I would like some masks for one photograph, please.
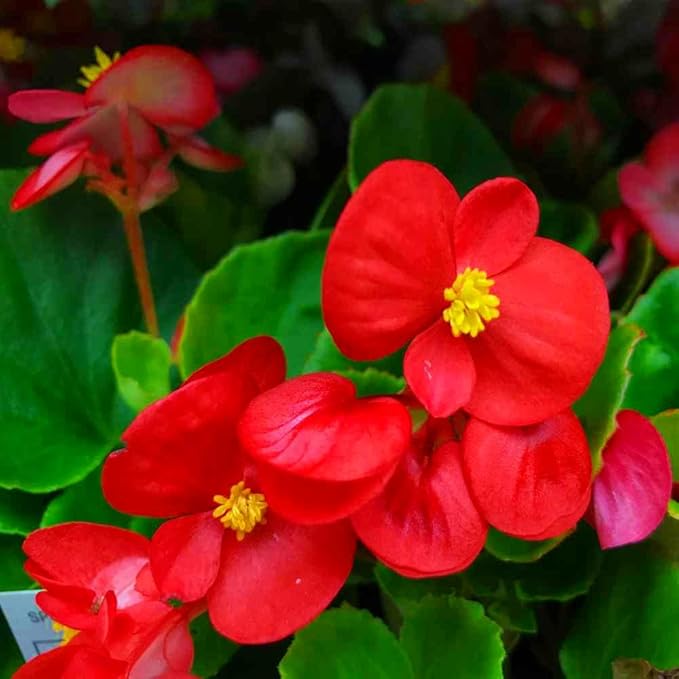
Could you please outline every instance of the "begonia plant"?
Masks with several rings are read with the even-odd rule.
[[[0,366],[0,675],[20,679],[210,679],[260,677],[625,679],[673,676],[679,665],[679,123],[672,116],[679,34],[675,1],[647,27],[636,4],[590,3],[457,3],[422,0],[352,3],[321,0],[291,9],[275,3],[108,3],[32,0],[0,8],[0,92],[7,103],[0,186],[5,212],[0,222]],[[96,44],[94,63],[76,68]]]

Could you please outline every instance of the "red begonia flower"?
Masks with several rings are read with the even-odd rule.
[[[262,413],[263,431],[279,417],[285,444],[303,456],[305,443],[320,465],[324,455],[348,498],[353,510],[352,492],[337,450],[332,441],[349,442],[361,423],[372,430],[374,438],[382,444],[374,453],[378,461],[396,455],[391,448],[406,445],[399,440],[388,444],[386,453],[379,433],[389,434],[393,414],[379,398],[363,404],[349,394],[343,381],[339,389],[334,376],[306,376],[314,381],[306,387],[295,380],[276,387],[285,378],[285,360],[280,346],[271,338],[259,337],[243,343],[226,356],[198,370],[175,392],[144,410],[122,436],[128,448],[110,456],[105,463],[102,481],[105,496],[113,506],[127,513],[172,518],[158,529],[151,543],[151,569],[162,595],[190,602],[206,596],[211,620],[219,632],[241,643],[263,643],[284,637],[313,619],[335,597],[352,567],[355,539],[348,521],[335,521],[325,506],[326,498],[318,492],[306,509],[311,518],[318,512],[331,523],[306,525],[288,519],[278,510],[274,474],[289,475],[285,445],[279,449],[283,460],[264,465],[239,444],[236,425],[252,400],[255,413],[262,403],[277,404],[280,413]],[[318,485],[336,481],[316,478],[308,465],[303,469],[313,490],[310,494],[299,474],[292,489],[308,499]],[[379,465],[361,467],[348,456],[344,464],[357,475],[357,495],[366,496],[360,473],[384,471]],[[265,438],[250,415],[250,429],[263,445]],[[346,451],[348,455],[374,455],[364,447]],[[330,435],[323,427],[332,424],[331,413],[340,422]],[[291,397],[291,402],[279,400],[276,389]],[[277,443],[271,439],[263,458]]]
[[[586,388],[602,358],[609,329],[608,301],[603,279],[582,255],[556,242],[537,237],[538,203],[530,190],[517,179],[501,178],[482,183],[460,201],[454,187],[432,165],[408,160],[387,161],[368,176],[346,206],[331,238],[323,273],[322,299],[325,322],[340,350],[354,360],[373,360],[394,352],[413,338],[404,360],[404,372],[410,388],[433,416],[444,417],[463,407],[474,416],[496,424],[521,425],[542,421],[569,406]]]
[[[175,608],[159,600],[160,593],[149,576],[149,539],[121,528],[89,523],[68,523],[34,531],[25,541],[24,550],[29,558],[24,568],[46,589],[36,595],[36,602],[64,631],[64,639],[59,647],[35,659],[20,669],[15,677],[49,679],[53,677],[114,677],[124,679],[160,677],[176,671],[185,676],[193,662],[193,643],[188,632],[188,622],[204,609],[204,604]]]
[[[481,514],[498,530],[525,539],[541,540],[559,535],[573,527],[586,511],[590,499],[592,467],[588,444],[583,430],[576,416],[569,410],[556,415],[541,423],[517,428],[500,427],[475,419],[470,420],[463,435],[464,467],[471,493]]]
[[[107,592],[115,594],[115,607],[120,610],[149,598],[135,588],[138,575],[149,562],[149,540],[139,534],[115,527],[79,522],[58,525],[33,531],[25,540],[23,548],[28,558],[25,571],[46,589],[37,595],[37,603],[50,615],[67,626],[78,629],[93,628],[97,623],[96,616]]]
[[[635,411],[623,410],[617,414],[617,428],[604,448],[602,469],[594,480],[592,498],[592,515],[602,548],[611,548],[643,540],[658,527],[666,513],[672,490],[672,473],[668,454],[662,437],[648,420]]]
[[[213,148],[193,134],[219,113],[216,94],[210,74],[197,58],[179,49],[165,46],[143,46],[131,50],[120,58],[111,59],[97,48],[97,65],[83,68],[86,78],[81,81],[87,88],[83,94],[54,90],[27,90],[13,93],[8,100],[9,110],[16,116],[31,122],[44,123],[73,118],[64,128],[40,135],[28,148],[32,154],[51,157],[24,182],[12,201],[12,209],[23,209],[62,189],[82,174],[97,180],[99,189],[116,182],[110,167],[125,158],[129,149],[138,165],[135,179],[142,209],[148,209],[176,188],[176,180],[167,167],[173,155],[178,153],[187,162],[204,169],[226,171],[242,165],[240,159]],[[167,133],[169,146],[165,148],[161,142],[156,127]]]
[[[89,631],[80,632],[58,647],[33,659],[15,673],[15,679],[52,679],[56,677],[74,679],[196,679],[190,672],[193,661],[193,642],[187,625],[198,609],[175,608],[159,601],[147,601],[131,607],[113,616],[110,626],[102,638]]]
[[[380,495],[353,515],[352,522],[359,537],[375,555],[392,569],[408,577],[433,577],[457,572],[467,567],[483,548],[489,524],[509,534],[528,540],[538,540],[556,536],[572,529],[585,512],[590,496],[591,462],[585,437],[576,417],[569,410],[537,425],[517,428],[497,427],[472,418],[466,425],[461,444],[455,440],[455,430],[449,421],[429,418],[413,436],[410,449]]]
[[[679,264],[679,123],[675,123],[660,130],[650,141],[644,151],[643,162],[632,162],[625,165],[620,171],[618,178],[619,187],[622,200],[650,235],[661,254],[673,264]]]

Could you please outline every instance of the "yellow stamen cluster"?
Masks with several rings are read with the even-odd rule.
[[[237,532],[237,540],[242,541],[246,534],[251,532],[257,524],[266,524],[265,514],[268,506],[262,493],[252,493],[251,489],[245,487],[245,482],[241,481],[231,487],[230,495],[228,498],[222,495],[214,495],[213,500],[219,505],[213,512],[213,517],[218,518],[225,528],[230,528]]]
[[[23,37],[16,35],[12,29],[4,28],[0,28],[0,61],[8,63],[12,63],[21,61],[26,52],[26,41]]]
[[[94,48],[96,63],[81,67],[81,72],[84,76],[76,81],[86,89],[91,85],[109,68],[120,58],[120,53],[116,52],[110,57],[98,46]]]
[[[62,637],[60,645],[65,645],[71,641],[79,632],[78,630],[75,630],[60,623],[56,622],[52,622],[52,627],[55,633],[63,632]]]
[[[495,281],[487,278],[487,272],[475,268],[468,267],[457,276],[452,286],[444,289],[443,298],[451,304],[443,312],[443,320],[450,324],[452,332],[455,337],[465,334],[475,337],[485,329],[484,321],[488,322],[499,317],[500,313],[498,309],[500,301],[497,295],[488,294]]]

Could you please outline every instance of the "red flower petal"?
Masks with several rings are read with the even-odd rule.
[[[196,601],[204,596],[216,578],[220,561],[221,547],[225,530],[221,523],[212,516],[211,512],[204,512],[174,519],[166,522],[155,532],[151,544],[151,569],[158,588],[165,597],[176,598],[184,602]]]
[[[144,212],[154,207],[163,201],[179,188],[179,182],[174,172],[167,167],[165,163],[161,161],[151,167],[139,190],[139,194],[138,203],[140,211]]]
[[[149,541],[144,537],[134,532],[115,527],[81,522],[52,526],[34,531],[24,541],[23,550],[37,569],[46,576],[65,585],[87,588],[102,596],[109,590],[115,592],[120,608],[139,598],[133,587],[137,574],[148,561]]]
[[[404,373],[409,386],[430,414],[435,417],[446,417],[465,405],[470,399],[475,381],[475,370],[471,355],[464,339],[453,337],[449,324],[441,318],[428,329],[416,336],[409,346],[404,358]]]
[[[617,418],[618,427],[604,448],[602,469],[594,481],[592,502],[594,511],[594,521],[602,548],[610,548],[643,540],[658,527],[665,515],[672,490],[672,474],[668,455],[663,439],[649,421],[637,412],[626,410],[618,413]]]
[[[166,46],[142,46],[130,50],[119,59],[94,82],[84,94],[87,106],[127,103],[141,113],[149,122],[173,132],[184,133],[201,128],[218,114],[219,108],[212,79],[209,73],[200,61],[190,54],[177,48]]]
[[[577,417],[569,409],[539,424],[518,428],[499,427],[474,419],[469,420],[463,438],[464,466],[472,495],[481,513],[491,525],[508,534],[529,539],[544,539],[558,535],[574,525],[586,509],[590,490],[591,462],[587,441]],[[570,525],[562,526],[564,517]]]
[[[327,327],[341,351],[354,360],[372,360],[392,353],[433,322],[445,307],[443,291],[454,279],[455,265],[451,242],[452,223],[459,198],[454,188],[436,168],[425,163],[407,160],[388,161],[370,173],[346,205],[330,240],[322,278],[323,313]]]
[[[242,159],[235,155],[226,153],[210,145],[200,137],[196,136],[190,136],[177,141],[177,148],[178,154],[183,161],[191,165],[201,169],[213,171],[230,171],[241,167],[245,164]]]
[[[80,143],[57,152],[30,174],[17,190],[12,199],[10,205],[12,210],[18,210],[26,208],[48,197],[72,184],[81,175],[87,152],[87,143]]]
[[[241,343],[224,356],[205,365],[191,374],[184,383],[185,384],[213,375],[226,373],[235,374],[252,382],[257,392],[265,391],[283,382],[286,372],[286,359],[281,345],[273,338],[269,336],[256,336]]]
[[[58,90],[24,90],[9,95],[7,102],[8,111],[17,117],[35,123],[49,123],[85,115],[86,109],[84,102],[84,98],[82,94]]]
[[[580,254],[558,243],[536,237],[522,258],[511,268],[496,276],[492,292],[500,298],[500,317],[488,323],[486,330],[467,342],[476,370],[476,385],[466,409],[476,417],[501,425],[522,425],[541,421],[571,405],[586,389],[604,355],[610,324],[607,294],[603,280],[592,264]]]
[[[346,580],[352,567],[355,547],[355,539],[349,523],[342,522],[320,526],[301,526],[287,522],[270,512],[266,525],[259,526],[238,543],[235,534],[224,540],[222,563],[216,583],[208,594],[209,615],[214,626],[220,633],[239,643],[257,644],[273,642],[294,632],[311,621],[331,602]]]
[[[237,419],[248,400],[241,380],[232,378],[230,372],[216,378],[187,384],[142,412],[123,435],[128,449],[112,453],[106,460],[102,475],[102,490],[108,502],[122,512],[146,516],[168,517],[204,511],[212,507],[214,494],[222,493],[243,478],[244,461],[239,452],[235,429]]]
[[[425,577],[453,573],[464,569],[474,560],[484,546],[488,526],[478,512],[471,498],[463,475],[460,444],[448,441],[430,455],[423,455],[413,448],[408,452],[382,494],[352,517],[352,522],[359,537],[376,556],[398,572],[409,577]]]
[[[376,475],[352,481],[339,482],[307,479],[277,470],[269,465],[259,465],[257,469],[258,489],[263,493],[270,508],[287,520],[304,525],[330,523],[347,517],[380,493],[390,476],[388,471],[381,472]]]
[[[94,629],[98,626],[98,615],[96,611],[97,597],[94,591],[87,588],[62,586],[48,587],[48,591],[37,592],[36,599],[37,606],[53,619],[73,629],[79,630]]]
[[[127,663],[111,659],[102,652],[80,645],[69,644],[54,649],[46,653],[37,656],[17,670],[13,676],[13,679],[64,679],[118,679],[126,674],[128,667]]]
[[[105,462],[102,477],[103,492],[109,503],[125,513],[165,517],[204,511],[214,507],[213,495],[227,492],[232,485],[243,480],[244,462],[236,437],[236,423],[250,399],[261,390],[271,387],[285,377],[285,359],[280,345],[270,337],[257,337],[242,343],[224,357],[205,366],[196,372],[176,391],[145,409],[122,436],[129,449],[111,454]]]
[[[454,232],[454,245],[458,274],[468,267],[481,269],[491,276],[502,271],[518,260],[525,251],[537,230],[539,218],[538,203],[532,191],[521,181],[511,178],[498,178],[481,183],[463,198],[455,215]]]
[[[239,424],[239,437],[244,448],[257,460],[270,464],[283,471],[312,479],[330,481],[347,481],[369,477],[391,468],[406,448],[410,435],[411,422],[407,409],[395,400],[387,397],[357,399],[354,385],[346,378],[330,373],[315,373],[294,378],[256,397],[247,407]]]
[[[50,155],[67,146],[86,141],[94,151],[105,154],[113,163],[123,157],[123,147],[119,115],[115,108],[107,107],[73,121],[62,129],[49,132],[36,138],[29,147],[29,152],[35,155]],[[155,129],[138,114],[133,111],[128,112],[129,127],[132,138],[135,156],[142,159],[158,155],[164,150]]]

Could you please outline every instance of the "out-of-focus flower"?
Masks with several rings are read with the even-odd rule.
[[[240,90],[257,77],[262,71],[264,64],[262,59],[252,48],[233,48],[205,50],[199,54],[200,58],[212,75],[218,92],[222,97],[228,97]]]
[[[179,153],[185,160],[213,170],[229,170],[242,164],[239,159],[210,147],[194,133],[219,113],[214,88],[208,72],[195,57],[177,48],[164,46],[146,46],[133,49],[121,57],[110,58],[97,48],[95,65],[83,67],[80,82],[87,87],[83,94],[56,90],[28,90],[16,92],[9,97],[9,108],[12,114],[29,122],[46,123],[67,119],[75,119],[64,128],[41,135],[28,147],[31,153],[50,158],[31,174],[17,191],[10,205],[16,210],[25,208],[66,187],[81,175],[88,176],[90,187],[107,195],[116,204],[135,196],[142,196],[144,205],[153,205],[173,187],[167,166],[173,155]],[[166,148],[161,142],[156,127],[167,134],[169,142]],[[117,175],[114,170],[119,165],[123,165],[124,177]],[[159,166],[164,168],[164,179],[159,181]]]
[[[537,201],[527,185],[513,178],[499,178],[482,183],[460,200],[453,186],[431,164],[399,159],[382,164],[366,178],[346,206],[331,237],[322,278],[322,300],[325,323],[341,351],[354,360],[371,360],[386,356],[411,341],[404,359],[404,372],[410,388],[434,417],[446,417],[461,408],[481,419],[501,425],[521,425],[539,422],[567,408],[586,388],[603,356],[610,325],[606,290],[600,275],[582,255],[556,242],[535,236],[539,217]]]
[[[642,161],[627,163],[620,171],[618,178],[620,192],[623,203],[629,208],[641,225],[649,234],[661,254],[673,264],[679,264],[679,123],[674,123],[656,133],[645,148]]]

